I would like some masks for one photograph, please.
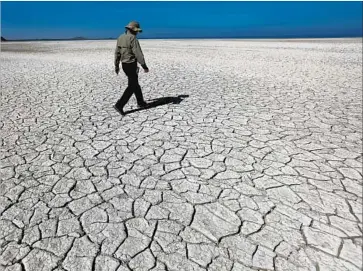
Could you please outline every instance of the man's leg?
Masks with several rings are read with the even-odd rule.
[[[147,103],[145,101],[143,97],[142,91],[140,86],[138,82],[138,76],[136,75],[135,85],[134,89],[134,93],[136,97],[138,106],[143,107],[144,105],[145,107]]]
[[[127,76],[128,78],[128,86],[125,90],[123,94],[119,100],[117,101],[116,105],[119,109],[123,109],[123,108],[129,100],[132,95],[134,92],[133,86],[134,84],[134,80],[132,74],[133,63],[130,64],[126,63],[122,63],[122,66],[123,70]]]
[[[133,93],[133,89],[129,85],[125,90],[123,94],[120,99],[116,102],[116,106],[121,109],[123,109],[123,108],[129,100]]]

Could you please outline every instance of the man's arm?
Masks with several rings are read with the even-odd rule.
[[[117,42],[115,51],[114,58],[115,71],[118,75],[119,71],[119,63],[120,65],[121,54],[118,46],[118,42]]]
[[[120,49],[119,51],[118,44],[116,44],[115,54],[114,61],[114,65],[117,67],[119,67],[121,56]]]
[[[132,49],[132,50],[135,55],[136,59],[140,64],[144,70],[148,70],[148,68],[145,61],[143,53],[141,49],[141,47],[137,38],[135,38],[131,41]]]

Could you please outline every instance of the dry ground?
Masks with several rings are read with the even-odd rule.
[[[140,82],[146,99],[156,106],[146,110],[136,110],[134,97],[125,109],[132,112],[122,118],[112,107],[125,88],[126,78],[123,74],[116,76],[113,66],[114,41],[33,42],[1,43],[0,145],[0,270],[13,271],[72,270],[216,270],[282,270],[359,271],[362,264],[362,39],[347,40],[242,41],[206,40],[140,40],[150,70],[149,74],[140,73]]]

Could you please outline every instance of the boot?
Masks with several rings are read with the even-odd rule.
[[[118,106],[117,102],[113,107],[114,107],[114,109],[120,113],[120,114],[124,116],[125,114],[125,112],[124,112],[122,107]]]

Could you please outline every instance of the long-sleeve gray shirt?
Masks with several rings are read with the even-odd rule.
[[[117,43],[115,51],[115,59],[114,64],[118,67],[120,62],[125,63],[132,63],[136,61],[140,63],[140,64],[144,69],[147,68],[142,50],[141,49],[139,42],[135,35],[134,35],[129,32],[123,34],[117,39]]]

